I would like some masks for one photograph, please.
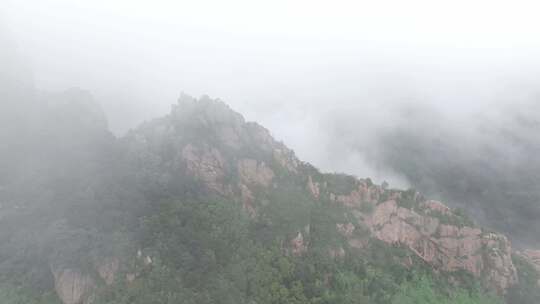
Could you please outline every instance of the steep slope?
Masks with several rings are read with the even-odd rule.
[[[58,106],[46,106],[45,135],[32,128],[29,134],[39,134],[24,151],[34,158],[34,146],[47,151],[32,168],[41,168],[28,172],[20,166],[28,161],[14,160],[13,174],[6,174],[0,198],[10,208],[0,208],[1,237],[4,245],[0,250],[0,291],[38,303],[60,301],[65,304],[169,303],[399,303],[407,294],[407,286],[432,280],[428,286],[443,304],[465,296],[471,304],[497,300],[486,294],[511,295],[516,299],[537,299],[532,285],[521,286],[523,274],[516,269],[510,243],[505,236],[476,227],[463,213],[427,199],[413,190],[403,191],[375,185],[371,181],[342,174],[325,174],[299,159],[284,144],[273,139],[269,132],[258,124],[249,122],[222,102],[205,96],[198,99],[183,95],[167,116],[147,122],[117,140],[111,136],[102,117],[84,92],[72,91],[49,99],[69,101]]]
[[[168,119],[155,121],[152,125],[143,127],[145,135],[138,131],[130,135],[135,145],[148,144],[151,149],[169,147],[172,152],[167,159],[160,158],[161,166],[151,170],[167,176],[159,179],[170,185],[170,176],[185,174],[193,177],[206,191],[234,199],[240,198],[243,208],[252,218],[281,228],[288,227],[283,231],[288,235],[292,254],[300,254],[309,249],[310,219],[305,216],[319,202],[323,204],[342,204],[353,217],[343,223],[337,222],[335,228],[347,238],[351,247],[362,248],[367,241],[353,237],[355,230],[368,230],[372,236],[386,243],[404,245],[420,258],[435,268],[449,272],[464,271],[484,280],[492,288],[502,294],[509,287],[517,282],[516,270],[512,262],[510,244],[506,237],[474,227],[470,221],[438,202],[424,200],[420,195],[401,191],[383,189],[364,180],[357,180],[351,177],[326,175],[320,173],[308,164],[300,162],[288,148],[272,139],[267,130],[255,124],[245,122],[241,116],[231,111],[225,104],[204,97],[198,101],[186,96],[173,109]],[[279,204],[272,197],[273,188],[287,190],[293,183],[297,186],[298,196],[302,192],[298,187],[302,185],[311,193],[313,202],[303,197],[295,202],[287,202],[302,210],[296,213],[274,215],[268,206]],[[150,158],[159,158],[166,154],[159,150]],[[339,252],[344,252],[344,248],[333,248]],[[294,208],[291,206],[280,206],[280,208]],[[175,139],[169,143],[163,139]],[[270,221],[279,220],[279,225]],[[153,152],[147,151],[143,155]]]

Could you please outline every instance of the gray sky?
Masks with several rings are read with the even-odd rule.
[[[406,182],[391,173],[367,165],[362,155],[351,149],[347,137],[338,135],[354,133],[360,140],[377,128],[391,127],[395,120],[402,119],[397,110],[409,104],[433,106],[459,126],[470,117],[498,105],[529,101],[536,96],[540,71],[540,5],[535,1],[422,1],[418,0],[398,1],[293,1],[289,0],[255,1],[230,0],[226,1],[46,0],[3,0],[0,9],[1,22],[18,45],[18,51],[32,69],[36,87],[46,90],[61,90],[76,86],[91,91],[107,112],[112,129],[119,134],[141,121],[167,113],[181,91],[194,95],[208,94],[224,100],[251,120],[256,120],[270,129],[274,135],[296,150],[299,156],[326,170],[344,171],[377,179],[392,177],[390,181],[403,186]]]

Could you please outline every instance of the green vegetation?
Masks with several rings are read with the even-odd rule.
[[[417,210],[419,206],[419,202],[417,201],[415,196],[416,192],[416,190],[411,188],[411,189],[406,190],[401,192],[401,197],[398,201],[398,204],[402,207],[413,210]]]
[[[3,284],[5,285],[0,285],[0,299],[2,304],[60,304],[59,300],[54,293],[50,292],[39,295],[36,294],[31,290],[11,285]]]
[[[359,303],[366,304],[451,303],[484,304],[489,298],[474,290],[466,290],[449,287],[442,277],[436,284],[428,279],[430,271],[419,266],[413,273],[398,261],[403,258],[412,256],[408,250],[374,241],[366,250],[337,259],[328,254],[329,249],[343,246],[350,251],[337,233],[329,233],[342,213],[339,209],[327,204],[319,204],[312,209],[310,233],[305,233],[311,249],[302,256],[294,256],[288,253],[286,240],[274,232],[275,239],[270,240],[268,234],[248,218],[238,205],[233,202],[208,198],[196,200],[166,200],[156,205],[149,215],[142,217],[140,224],[141,234],[140,245],[154,258],[151,267],[142,268],[139,278],[133,283],[127,284],[121,280],[98,296],[96,304],[191,303],[266,303],[322,304]],[[421,279],[416,279],[417,270],[424,274]],[[490,304],[499,303],[494,299]]]
[[[474,226],[474,222],[466,215],[463,212],[457,213],[454,212],[450,214],[444,213],[437,210],[429,210],[429,215],[435,217],[439,219],[441,224],[452,225],[452,226],[463,227],[467,226],[472,227]]]
[[[347,195],[357,188],[358,183],[355,177],[347,174],[336,173],[334,174],[324,174],[324,179],[327,183],[329,192],[334,193],[340,195]]]
[[[540,282],[540,274],[522,257],[517,255],[513,255],[512,258],[518,272],[519,283],[509,289],[506,297],[507,303],[516,304],[537,304],[540,297],[540,288],[537,283]]]
[[[477,291],[470,291],[458,288],[453,290],[449,293],[440,291],[433,280],[426,276],[423,276],[402,284],[397,294],[393,296],[391,303],[394,304],[495,304],[502,303],[500,299]]]
[[[365,214],[369,215],[372,214],[375,208],[375,206],[370,202],[362,202],[360,206],[360,211]]]

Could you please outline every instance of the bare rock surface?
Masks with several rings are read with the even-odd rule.
[[[535,268],[539,273],[540,271],[540,250],[537,250],[527,249],[522,252],[521,251],[521,255],[527,259]]]
[[[184,148],[182,152],[182,157],[186,163],[188,172],[200,180],[210,189],[222,194],[227,194],[228,190],[222,181],[225,175],[224,167],[225,163],[224,159],[219,150],[211,147],[200,148],[188,143]]]
[[[303,233],[301,231],[297,233],[296,237],[290,240],[291,253],[295,256],[300,256],[306,252],[308,248],[306,243],[305,242]]]
[[[484,233],[480,229],[466,226],[462,227],[448,224],[441,224],[439,218],[430,215],[430,210],[451,214],[451,210],[442,203],[431,201],[422,207],[429,209],[423,212],[418,212],[398,206],[396,200],[389,200],[377,205],[373,213],[360,219],[363,223],[367,224],[373,235],[378,239],[390,244],[398,244],[405,245],[426,262],[438,269],[450,272],[464,270],[479,278],[484,278],[487,285],[496,289],[502,295],[506,289],[517,282],[517,273],[511,258],[512,251],[509,240],[503,235],[494,233]]]
[[[96,264],[96,269],[99,275],[108,286],[112,285],[113,284],[120,266],[120,262],[118,258],[107,258],[100,261]]]
[[[91,276],[84,274],[79,270],[68,268],[63,269],[52,269],[54,280],[55,291],[63,304],[86,304],[91,303],[91,295],[96,285]]]
[[[241,179],[245,184],[258,185],[266,187],[270,186],[271,182],[274,177],[274,173],[264,162],[260,162],[256,160],[252,159],[243,159],[238,162],[238,172]]]

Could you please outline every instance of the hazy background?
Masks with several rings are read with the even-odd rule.
[[[56,91],[76,86],[90,91],[105,110],[111,129],[119,136],[141,122],[167,113],[181,91],[194,95],[208,94],[222,99],[251,120],[258,121],[297,152],[300,158],[324,170],[341,171],[388,181],[393,186],[414,186],[434,196],[467,204],[477,201],[477,218],[486,217],[514,227],[507,215],[490,215],[482,203],[495,199],[504,200],[506,208],[525,201],[530,207],[519,209],[534,222],[540,215],[538,182],[540,165],[539,115],[540,33],[539,5],[532,1],[275,1],[79,1],[57,0],[25,1],[3,0],[0,9],[0,39],[4,80],[21,79],[40,90]]]

